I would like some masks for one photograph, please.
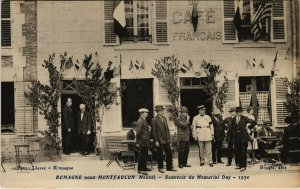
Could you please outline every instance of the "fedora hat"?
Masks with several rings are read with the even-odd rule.
[[[162,105],[159,105],[155,106],[155,111],[160,111],[165,109]]]
[[[229,111],[230,113],[235,111],[236,108],[235,107],[231,107]]]
[[[235,112],[243,112],[243,108],[239,106],[240,107],[236,107]]]
[[[189,112],[188,108],[184,106],[181,106],[179,111],[182,112]]]
[[[148,114],[149,110],[145,108],[142,108],[137,111],[140,113],[142,113],[147,112]]]
[[[199,105],[201,106],[197,106],[197,108],[198,110],[203,109],[205,109],[205,106],[203,105]]]

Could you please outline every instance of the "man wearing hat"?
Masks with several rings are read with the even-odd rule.
[[[156,147],[158,147],[158,168],[160,173],[164,173],[163,168],[163,151],[165,151],[166,157],[166,163],[167,165],[166,170],[169,171],[175,171],[177,170],[173,169],[172,160],[172,156],[171,145],[170,147],[171,140],[169,128],[168,126],[166,117],[164,115],[164,108],[162,105],[158,105],[154,108],[157,113],[156,117],[153,118],[151,122],[152,127],[153,137],[155,144]]]
[[[137,143],[136,142],[136,137],[137,123],[135,120],[132,124],[132,129],[127,132],[127,140],[134,140],[135,142],[135,144],[128,144],[128,149],[129,151],[133,151],[135,155],[135,160],[137,160],[139,156],[139,148]]]
[[[214,109],[212,117],[212,121],[214,130],[214,139],[212,142],[212,159],[214,164],[220,163],[223,164],[222,160],[221,159],[222,151],[222,147],[223,141],[225,137],[225,130],[224,121],[222,117],[221,113],[219,109]]]
[[[178,157],[178,162],[179,168],[187,167],[191,167],[191,165],[188,165],[187,162],[189,151],[189,137],[190,131],[189,127],[190,123],[188,113],[189,112],[187,107],[183,106],[182,105],[180,109],[180,113],[179,117],[174,120],[174,122],[177,127],[177,138],[179,142]]]
[[[138,110],[140,114],[140,116],[136,124],[137,129],[136,130],[136,140],[138,145],[140,149],[139,155],[138,166],[138,173],[141,174],[146,175],[148,174],[144,171],[151,171],[151,169],[148,169],[146,165],[147,161],[148,151],[148,149],[150,145],[150,133],[149,129],[148,124],[146,121],[147,115],[148,117],[149,110],[145,108],[142,108]]]
[[[192,125],[193,129],[192,131],[193,137],[196,141],[198,141],[199,148],[200,166],[203,166],[205,162],[205,158],[209,163],[209,167],[213,167],[212,156],[212,149],[211,142],[214,138],[214,132],[213,125],[211,119],[208,115],[205,115],[205,109],[204,105],[200,105],[202,106],[197,106],[197,107],[199,111],[199,115],[195,116],[193,119]]]
[[[231,107],[229,111],[230,115],[229,117],[225,118],[225,120],[224,120],[227,132],[226,140],[228,144],[228,151],[227,149],[228,156],[228,160],[226,166],[230,166],[232,162],[233,152],[233,146],[232,129],[232,121],[233,119],[236,115],[235,108],[233,107]]]
[[[244,171],[246,170],[247,162],[247,153],[248,141],[250,141],[250,137],[247,130],[250,129],[250,130],[258,123],[254,120],[250,119],[247,117],[242,115],[243,110],[242,107],[236,107],[236,111],[235,109],[236,115],[232,121],[232,133],[234,146],[235,156],[235,160],[237,165],[236,169],[240,169],[240,171]]]

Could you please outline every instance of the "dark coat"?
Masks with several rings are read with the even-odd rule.
[[[154,142],[158,142],[157,141],[161,144],[167,144],[171,142],[169,127],[168,128],[167,120],[165,116],[163,116],[163,121],[157,114],[157,116],[153,118],[151,122],[153,135]]]
[[[84,135],[86,135],[88,130],[92,131],[92,120],[89,112],[87,111],[85,111],[83,115],[82,120],[81,119],[81,112],[78,112],[78,131],[79,135],[81,133]]]
[[[232,137],[230,137],[230,133],[232,132],[232,123],[233,117],[230,116],[230,117],[225,118],[224,122],[225,126],[225,128],[227,131],[226,141],[229,143],[232,143]]]
[[[62,124],[63,132],[67,132],[69,128],[72,132],[74,128],[74,115],[72,109],[69,107],[65,106],[63,109],[62,116],[63,120]]]
[[[149,147],[150,145],[150,133],[149,129],[148,124],[144,118],[140,117],[137,121],[137,122],[136,139],[139,146],[142,147]]]
[[[230,133],[233,140],[233,142],[242,142],[250,141],[250,137],[247,131],[247,124],[250,123],[250,126],[249,124],[248,129],[252,129],[257,123],[256,121],[244,116],[241,116],[240,120],[238,124],[236,122],[236,116],[235,116],[232,121],[232,129],[231,133]],[[240,132],[240,139],[237,141],[236,130],[237,128]]]
[[[292,137],[300,137],[300,129],[299,125],[295,124],[290,124],[284,129],[283,138],[282,136],[283,141],[284,142],[282,143],[287,145],[289,141],[289,138]]]
[[[174,120],[174,122],[177,127],[177,137],[178,141],[189,141],[190,130],[189,126],[190,124],[189,119],[186,118],[181,115],[179,117]]]
[[[135,134],[132,128],[131,130],[127,132],[127,140],[135,140],[136,138]],[[128,148],[130,151],[134,151],[135,149],[135,145],[133,144],[128,144]]]
[[[213,116],[211,117],[214,129],[214,136],[215,140],[219,141],[223,141],[225,137],[225,129],[224,122],[221,116],[218,116],[217,119]]]

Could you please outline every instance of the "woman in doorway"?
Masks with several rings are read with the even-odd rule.
[[[248,145],[248,149],[247,149],[249,153],[248,154],[251,159],[251,163],[258,163],[258,162],[255,158],[255,152],[258,148],[257,139],[257,135],[256,130],[257,126],[255,125],[252,130],[248,130],[248,131],[251,141],[249,141]],[[246,116],[250,119],[255,120],[255,118],[253,114],[254,112],[253,108],[250,105],[246,110]],[[247,127],[249,125],[248,123]]]

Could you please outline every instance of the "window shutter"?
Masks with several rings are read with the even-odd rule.
[[[272,34],[271,36],[272,42],[285,42],[287,41],[287,37],[285,17],[285,1],[283,0],[273,0],[272,9],[272,24],[271,22],[272,28]]]
[[[237,34],[235,26],[233,22],[236,6],[235,5],[235,0],[224,0],[223,3],[223,24],[223,43],[238,43]]]
[[[15,112],[16,110],[15,117],[16,117],[15,126],[17,135],[33,135],[33,107],[25,97],[24,93],[28,91],[29,91],[28,86],[31,83],[27,82],[16,82],[15,85]]]
[[[104,45],[118,45],[119,43],[118,37],[114,31],[114,22],[113,13],[114,5],[114,1],[110,0],[105,0],[104,3],[104,40]]]
[[[228,84],[229,84],[227,93],[226,94],[225,101],[224,112],[228,112],[230,108],[231,107],[235,107],[236,105],[236,93],[235,84],[235,80],[228,80]]]
[[[163,83],[160,81],[159,82],[159,99],[160,103],[165,104],[170,104],[170,100],[168,98],[168,92],[166,88],[165,88]]]
[[[169,26],[168,19],[169,21],[168,4],[168,0],[158,0],[154,1],[155,8],[154,9],[155,13],[154,14],[154,37],[154,44],[168,44],[169,42],[169,33],[168,35],[169,30]]]
[[[285,125],[285,123],[284,121],[286,117],[290,115],[286,108],[284,104],[286,101],[286,93],[288,93],[288,87],[285,85],[284,80],[285,79],[277,78],[275,79],[276,95],[276,109],[277,121],[277,125]]]
[[[2,0],[1,3],[1,46],[4,47],[10,47],[11,45],[11,31],[10,8],[10,1],[8,0]]]

